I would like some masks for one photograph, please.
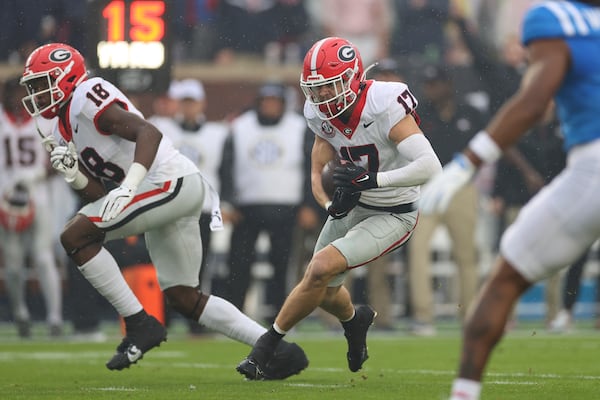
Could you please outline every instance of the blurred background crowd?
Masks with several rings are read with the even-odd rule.
[[[317,233],[326,215],[313,201],[308,178],[312,133],[296,122],[304,104],[297,84],[304,54],[318,38],[338,35],[353,42],[360,50],[365,64],[378,63],[366,78],[405,81],[417,97],[422,127],[444,165],[480,130],[493,112],[517,89],[525,61],[518,23],[532,0],[172,0],[170,8],[172,75],[163,92],[131,93],[142,111],[192,159],[221,193],[227,230],[210,234],[206,220],[200,220],[205,251],[201,284],[267,324],[308,262]],[[510,157],[480,171],[476,179],[457,196],[445,214],[423,218],[408,247],[357,271],[349,284],[357,297],[380,312],[375,328],[427,336],[436,334],[438,322],[445,319],[461,321],[494,256],[499,236],[529,197],[550,180],[565,163],[559,129],[551,109],[545,122],[531,132]],[[0,292],[0,320],[14,324],[20,337],[31,337],[33,322],[46,320],[50,336],[86,340],[103,340],[101,322],[116,320],[116,314],[93,291],[66,258],[57,240],[62,226],[79,205],[67,185],[49,171],[34,186],[47,186],[47,197],[35,199],[36,213],[50,216],[48,240],[56,261],[41,267],[33,245],[23,260],[12,255],[3,239]],[[9,119],[22,115],[18,101],[24,93],[12,83],[29,53],[41,44],[58,41],[70,44],[89,57],[94,50],[86,36],[94,23],[89,17],[90,0],[4,0],[0,17],[0,76],[3,80],[2,109]],[[562,332],[572,328],[574,316],[590,318],[596,314],[590,278],[597,271],[594,247],[580,265],[534,289],[515,312],[513,324],[521,318],[538,318],[551,330]],[[170,323],[170,310],[163,304],[141,237],[114,242],[110,248],[121,263],[129,283],[166,323]],[[252,180],[272,187],[274,167],[288,179],[259,198],[246,196],[243,181],[248,178],[248,162],[254,165]],[[296,151],[298,163],[282,167],[278,164],[278,151]],[[59,285],[47,285],[48,268],[58,270]],[[0,161],[8,163],[9,139],[3,139]],[[253,141],[243,140],[249,122],[255,124]],[[12,135],[0,121],[0,137]],[[189,326],[190,333],[202,334],[200,326]],[[316,315],[323,324],[334,326],[325,316]],[[15,189],[0,186],[0,192]],[[582,307],[574,308],[578,297]]]

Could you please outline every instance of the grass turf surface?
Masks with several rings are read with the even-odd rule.
[[[0,399],[204,399],[208,400],[271,399],[275,400],[374,399],[447,399],[457,362],[460,342],[458,328],[454,326],[442,330],[438,336],[431,338],[410,337],[402,332],[370,335],[369,346],[370,358],[359,373],[348,372],[345,357],[345,341],[341,333],[335,334],[300,329],[288,336],[304,348],[310,360],[309,369],[285,381],[271,382],[246,382],[234,369],[250,348],[219,336],[206,338],[190,338],[180,329],[170,333],[169,341],[151,352],[137,364],[122,372],[107,370],[104,365],[120,340],[118,332],[111,327],[107,343],[71,343],[65,340],[55,341],[44,339],[21,341],[14,339],[13,327],[0,329]],[[594,330],[584,328],[573,334],[558,336],[539,331],[532,324],[511,332],[497,347],[488,370],[482,395],[484,399],[548,400],[557,399],[597,399],[600,380],[600,338]]]

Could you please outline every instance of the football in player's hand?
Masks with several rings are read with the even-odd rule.
[[[335,186],[333,182],[333,176],[336,167],[342,165],[342,161],[337,157],[325,164],[321,174],[322,185],[325,192],[331,199],[335,190]]]

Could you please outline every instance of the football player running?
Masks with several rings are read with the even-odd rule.
[[[501,240],[500,254],[493,271],[482,288],[479,298],[464,328],[462,351],[458,373],[452,387],[452,400],[478,400],[480,394],[482,377],[492,351],[502,337],[507,320],[516,301],[532,284],[545,278],[577,260],[600,237],[600,209],[597,204],[600,193],[600,38],[600,0],[574,1],[544,1],[532,7],[523,19],[522,40],[528,51],[529,64],[519,89],[496,114],[485,130],[474,137],[466,149],[444,168],[443,173],[434,178],[425,190],[420,207],[423,213],[443,210],[459,187],[471,178],[480,165],[493,162],[542,118],[548,106],[554,98],[563,131],[568,160],[566,168],[524,207],[516,220],[506,231]]]
[[[220,227],[219,198],[215,192],[205,193],[203,178],[194,164],[174,148],[170,140],[149,123],[122,92],[111,83],[99,77],[88,78],[84,60],[78,51],[66,44],[52,43],[40,47],[33,51],[27,60],[21,82],[30,94],[22,99],[30,115],[48,118],[58,117],[51,135],[43,141],[50,154],[51,164],[87,203],[66,225],[61,235],[61,244],[85,277],[114,307],[125,320],[126,335],[106,366],[112,370],[121,370],[138,361],[146,352],[166,341],[166,329],[153,317],[148,315],[125,281],[114,258],[102,245],[106,241],[144,233],[149,253],[155,267],[160,285],[170,305],[185,316],[243,343],[253,345],[266,329],[246,316],[224,299],[203,293],[196,289],[202,256],[200,231],[198,222],[205,196],[211,199],[214,230]],[[304,369],[309,364],[300,346],[285,342],[277,351],[277,359],[268,366],[270,379],[283,379]],[[112,189],[105,193],[104,184],[112,185]]]
[[[400,247],[408,241],[417,223],[417,212],[412,205],[419,199],[420,186],[441,169],[439,160],[418,125],[415,112],[417,102],[405,83],[366,80],[360,55],[355,46],[346,40],[338,37],[328,37],[315,43],[305,56],[300,85],[306,97],[304,116],[315,137],[311,158],[311,176],[313,193],[316,199],[330,214],[318,238],[314,254],[301,281],[288,296],[273,325],[257,342],[248,356],[238,365],[237,370],[249,379],[265,379],[265,370],[280,341],[289,330],[319,306],[336,317],[342,324],[348,347],[347,356],[348,367],[353,372],[360,370],[368,357],[366,340],[367,332],[377,313],[368,306],[355,307],[348,291],[342,284],[349,270],[362,266]],[[321,180],[322,168],[337,155],[346,163],[336,169],[334,175],[335,190],[331,200],[325,192]]]

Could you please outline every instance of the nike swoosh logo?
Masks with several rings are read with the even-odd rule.
[[[372,121],[368,123],[363,123],[363,127],[366,128],[367,128],[375,122],[373,121]]]
[[[364,175],[364,176],[356,180],[357,184],[358,183],[364,182],[369,180],[369,176],[368,175]]]
[[[128,349],[127,352],[127,356],[130,362],[133,362],[141,358],[142,354],[142,353],[135,345],[131,345]]]

